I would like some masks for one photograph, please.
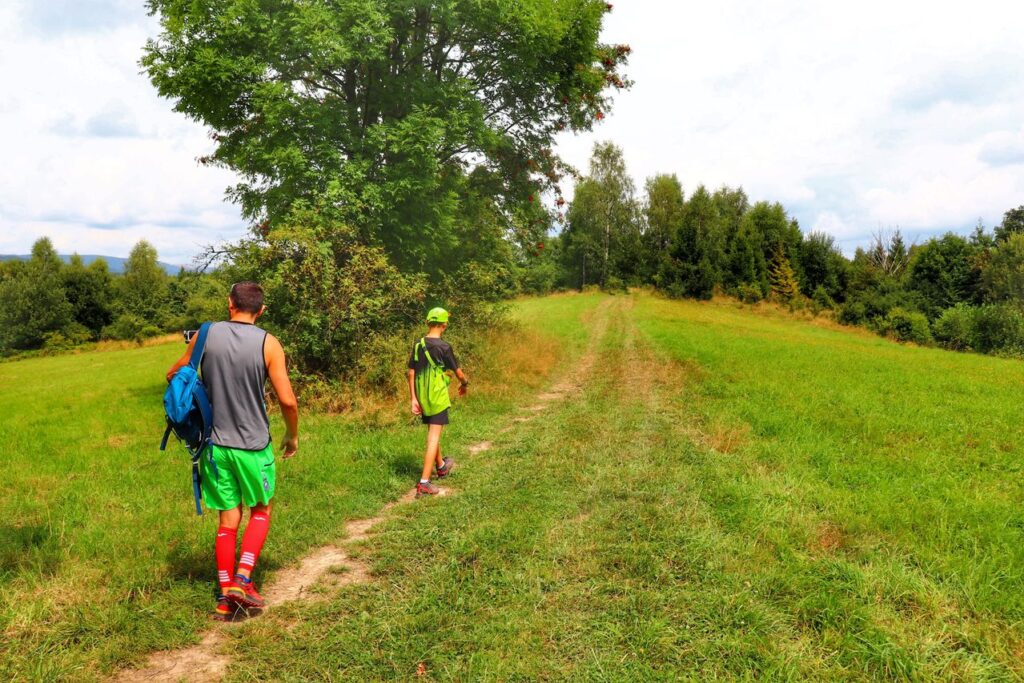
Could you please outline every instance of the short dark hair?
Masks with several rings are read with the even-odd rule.
[[[264,293],[262,288],[258,283],[250,281],[245,281],[234,284],[231,289],[229,296],[235,308],[242,312],[254,314],[259,313],[263,306],[264,298]]]

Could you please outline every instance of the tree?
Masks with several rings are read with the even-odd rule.
[[[166,323],[168,296],[168,276],[158,262],[157,250],[145,240],[141,240],[132,249],[125,265],[124,277],[119,281],[118,309],[120,314],[133,316],[149,326],[162,327]]]
[[[772,262],[770,277],[772,294],[782,301],[790,302],[800,295],[799,282],[781,243],[776,249]]]
[[[1008,210],[1004,215],[1002,223],[995,228],[995,236],[998,241],[1005,241],[1013,234],[1019,234],[1024,233],[1024,204],[1014,209]]]
[[[663,272],[668,265],[669,249],[682,220],[684,205],[684,194],[681,184],[675,175],[662,174],[648,179],[646,183],[646,202],[644,207],[645,227],[644,235],[645,259],[645,279],[656,284],[660,284]]]
[[[63,264],[48,238],[41,238],[34,243],[31,257],[25,267],[14,270],[12,275],[0,282],[0,348],[19,350],[40,348],[50,335],[58,334],[67,328],[72,321],[72,308],[66,297],[61,276]]]
[[[537,242],[549,223],[539,219],[541,192],[556,192],[565,166],[550,149],[559,130],[588,131],[611,107],[609,92],[629,86],[621,72],[631,48],[598,41],[604,14],[612,8],[602,0],[355,0],[344,2],[295,2],[291,0],[223,0],[214,3],[149,0],[149,10],[160,17],[162,33],[147,44],[142,64],[161,95],[175,100],[175,109],[211,127],[216,150],[202,161],[235,170],[244,180],[229,193],[255,223],[269,222],[254,235],[259,239],[287,216],[296,200],[328,201],[365,241],[383,244],[394,263],[407,270],[438,269],[459,225],[466,196],[488,198],[510,233],[520,234],[522,244]]]
[[[699,186],[686,203],[681,224],[676,237],[672,255],[678,266],[678,282],[683,295],[704,299],[710,298],[716,286],[722,284],[725,261],[725,223],[720,206],[704,186]]]
[[[818,232],[812,232],[805,237],[801,243],[799,252],[801,268],[804,275],[802,290],[805,295],[812,296],[820,288],[833,301],[842,301],[846,287],[847,261],[838,250],[834,237]]]
[[[98,339],[103,328],[112,322],[112,311],[113,282],[105,259],[96,259],[87,268],[79,255],[73,254],[70,263],[63,271],[62,276],[63,284],[67,299],[71,306],[73,319],[89,331],[93,339]]]
[[[920,295],[922,311],[932,320],[938,318],[942,311],[959,303],[972,303],[977,301],[980,291],[979,284],[980,276],[975,259],[977,251],[967,239],[952,233],[948,233],[940,238],[933,239],[916,249],[910,263],[907,285],[909,290]]]
[[[981,275],[981,286],[986,302],[1010,302],[1024,307],[1024,232],[1008,234],[992,252],[989,260]]]
[[[565,235],[565,255],[572,270],[580,272],[581,285],[591,281],[606,286],[611,276],[623,282],[636,278],[640,271],[638,260],[640,253],[639,208],[635,197],[635,187],[627,171],[621,149],[610,143],[597,143],[592,154],[589,174],[578,186],[567,217],[568,226]]]

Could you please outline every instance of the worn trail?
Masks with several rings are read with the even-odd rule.
[[[369,565],[349,552],[346,547],[369,538],[376,527],[390,517],[391,510],[415,500],[415,488],[386,505],[373,517],[348,521],[345,526],[345,538],[342,542],[319,547],[302,559],[296,567],[278,572],[262,592],[270,606],[301,600],[321,600],[330,595],[323,587],[336,588],[370,582],[373,578]],[[228,638],[226,629],[239,628],[241,624],[219,624],[205,633],[199,643],[182,649],[154,653],[142,668],[124,671],[113,679],[120,683],[155,682],[159,683],[196,682],[215,682],[224,677],[231,663],[230,655],[225,648]],[[583,353],[574,363],[572,371],[547,390],[536,397],[536,402],[526,408],[526,414],[513,417],[510,424],[498,430],[499,435],[512,431],[516,425],[533,420],[551,404],[569,399],[580,391],[596,360],[599,345],[607,330],[611,303],[607,300],[596,309],[589,324],[591,329],[588,344]],[[484,440],[468,447],[467,452],[472,456],[491,450],[495,442]],[[441,496],[451,494],[450,489],[441,488]]]

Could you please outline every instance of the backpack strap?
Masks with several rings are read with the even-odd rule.
[[[168,424],[160,444],[160,450],[164,451],[168,442],[169,438],[172,433],[173,428],[169,421]]]
[[[425,338],[421,338],[420,344],[418,345],[422,346],[424,354],[429,364],[432,369],[436,369],[438,367],[429,353],[425,344]]]
[[[207,338],[212,323],[206,322],[201,325],[198,331],[196,343],[190,357],[189,364],[198,374],[201,362],[204,352]]]

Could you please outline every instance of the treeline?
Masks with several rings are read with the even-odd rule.
[[[858,248],[852,259],[845,258],[830,235],[814,232],[805,235],[780,203],[751,202],[742,189],[697,187],[687,198],[676,175],[658,175],[648,180],[641,199],[627,173],[621,150],[612,144],[596,145],[588,174],[579,181],[560,236],[537,254],[519,281],[526,290],[540,292],[559,287],[579,288],[594,285],[611,290],[632,286],[653,286],[671,296],[706,299],[719,292],[752,304],[766,299],[832,316],[845,324],[862,325],[899,340],[988,353],[1024,355],[1024,205],[1009,211],[992,234],[979,225],[969,238],[951,233],[909,246],[898,231],[876,235],[870,248]]]
[[[104,339],[135,340],[192,327],[205,320],[222,318],[226,309],[226,284],[215,274],[204,274],[182,270],[174,277],[168,275],[158,263],[156,250],[144,240],[136,244],[126,262],[123,275],[112,275],[105,260],[99,259],[86,266],[76,254],[66,265],[56,253],[50,240],[42,237],[33,245],[31,258],[24,261],[14,260],[0,263],[0,356],[38,349],[57,351]]]

